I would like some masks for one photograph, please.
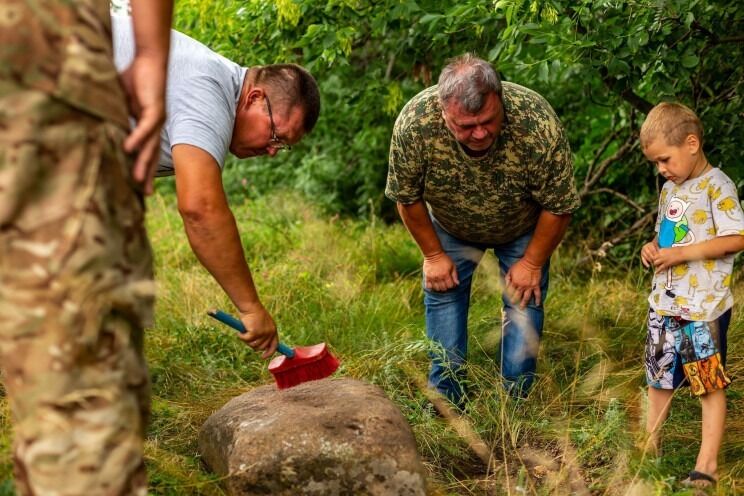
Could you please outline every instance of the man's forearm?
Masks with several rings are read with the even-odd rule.
[[[137,56],[143,56],[162,61],[163,67],[167,65],[173,4],[172,0],[130,0],[132,13],[133,27],[135,38]]]
[[[533,236],[529,243],[522,260],[536,267],[542,267],[550,257],[563,238],[570,222],[571,216],[570,214],[559,215],[543,210],[540,214]]]
[[[397,207],[402,220],[407,229],[418,245],[425,258],[433,256],[443,252],[443,249],[434,229],[428,210],[423,200],[410,204],[397,203]]]
[[[232,213],[228,210],[202,214],[196,218],[184,215],[184,225],[192,249],[203,266],[209,271],[241,312],[247,312],[260,303],[250,270],[245,258],[236,223]]]

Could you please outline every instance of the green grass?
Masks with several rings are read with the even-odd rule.
[[[497,263],[488,255],[477,273],[472,297],[469,378],[476,395],[467,410],[477,432],[492,446],[500,468],[491,475],[445,422],[436,416],[406,370],[427,371],[418,251],[401,225],[387,226],[373,219],[354,221],[323,217],[308,203],[293,195],[279,194],[233,206],[261,297],[276,319],[283,340],[289,343],[329,342],[343,363],[338,374],[379,384],[399,406],[411,424],[435,494],[566,494],[565,486],[557,486],[547,478],[528,480],[516,454],[527,445],[557,457],[569,445],[593,494],[624,494],[633,487],[636,494],[685,494],[678,482],[694,465],[700,425],[699,402],[680,392],[665,430],[665,456],[658,460],[643,459],[634,446],[641,438],[645,399],[642,363],[648,279],[638,264],[606,272],[577,272],[571,254],[562,247],[554,258],[544,337],[539,359],[539,379],[527,401],[505,399],[496,374],[500,326],[500,292]],[[207,417],[232,397],[272,379],[264,363],[229,330],[204,314],[212,306],[234,311],[227,298],[194,257],[185,238],[172,194],[151,198],[148,229],[155,252],[158,290],[155,326],[147,331],[146,348],[153,385],[153,416],[146,447],[152,495],[223,495],[218,479],[204,470],[198,456],[196,433]],[[726,440],[722,451],[719,494],[744,494],[744,390],[738,381],[729,390],[729,413]],[[735,380],[743,375],[742,344],[744,340],[744,284],[736,288],[737,304],[729,333],[729,365]],[[7,408],[3,400],[0,443],[0,495],[12,494]]]

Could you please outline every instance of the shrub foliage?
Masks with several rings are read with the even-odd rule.
[[[647,238],[656,204],[659,181],[637,146],[637,131],[649,107],[662,100],[678,100],[697,110],[706,128],[705,150],[713,163],[721,166],[742,188],[744,175],[741,159],[743,103],[741,91],[744,75],[744,12],[735,1],[663,0],[538,1],[534,0],[435,0],[182,0],[177,4],[175,26],[244,66],[289,61],[306,66],[320,81],[323,99],[322,115],[316,130],[290,154],[273,159],[256,159],[232,164],[226,176],[231,195],[260,194],[278,186],[297,188],[330,211],[343,214],[395,216],[392,203],[383,197],[389,139],[394,120],[404,103],[423,88],[434,84],[447,58],[469,50],[493,62],[505,79],[536,89],[549,99],[566,125],[575,155],[577,184],[584,203],[572,227],[590,254],[603,254],[602,242],[611,241],[618,256],[629,253],[631,236],[642,232]]]

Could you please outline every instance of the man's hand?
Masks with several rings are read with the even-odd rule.
[[[424,258],[423,269],[426,289],[443,292],[454,287],[459,284],[456,266],[450,257],[445,253],[441,251]]]
[[[525,308],[534,295],[536,305],[541,305],[541,294],[540,283],[542,271],[542,267],[536,265],[522,258],[511,267],[505,277],[506,288],[505,289],[507,296],[513,304],[518,304],[521,309]]]
[[[144,190],[147,195],[153,192],[153,180],[159,157],[160,131],[165,119],[165,105],[166,83],[173,1],[169,0],[130,0],[135,46],[135,56],[131,64],[120,77],[127,95],[130,111],[137,121],[137,126],[124,141],[124,150],[129,153],[138,152],[132,173],[134,180],[144,184]]]
[[[121,79],[128,98],[130,113],[137,119],[137,124],[124,142],[125,152],[137,154],[133,170],[133,177],[136,182],[144,183],[145,194],[151,194],[153,190],[153,179],[158,165],[160,138],[160,132],[165,119],[165,75],[161,60],[143,55],[135,57],[132,63],[121,75]]]
[[[652,241],[645,244],[642,248],[641,253],[641,257],[643,265],[647,268],[654,264],[654,261],[659,253],[659,249],[655,241]]]
[[[238,337],[244,341],[252,348],[257,351],[263,351],[261,357],[265,359],[269,358],[276,350],[278,343],[278,338],[276,325],[273,319],[263,306],[260,304],[246,311],[240,311],[240,318],[247,331]]]
[[[675,247],[659,249],[657,253],[653,259],[653,263],[657,273],[664,271],[669,268],[687,261],[686,251],[685,247],[679,246],[681,247]]]

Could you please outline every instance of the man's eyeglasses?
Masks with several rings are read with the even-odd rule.
[[[276,150],[281,151],[287,151],[291,150],[291,145],[285,143],[280,139],[277,136],[270,103],[268,96],[264,92],[264,97],[266,102],[268,113],[270,120],[271,134],[268,146]]]

